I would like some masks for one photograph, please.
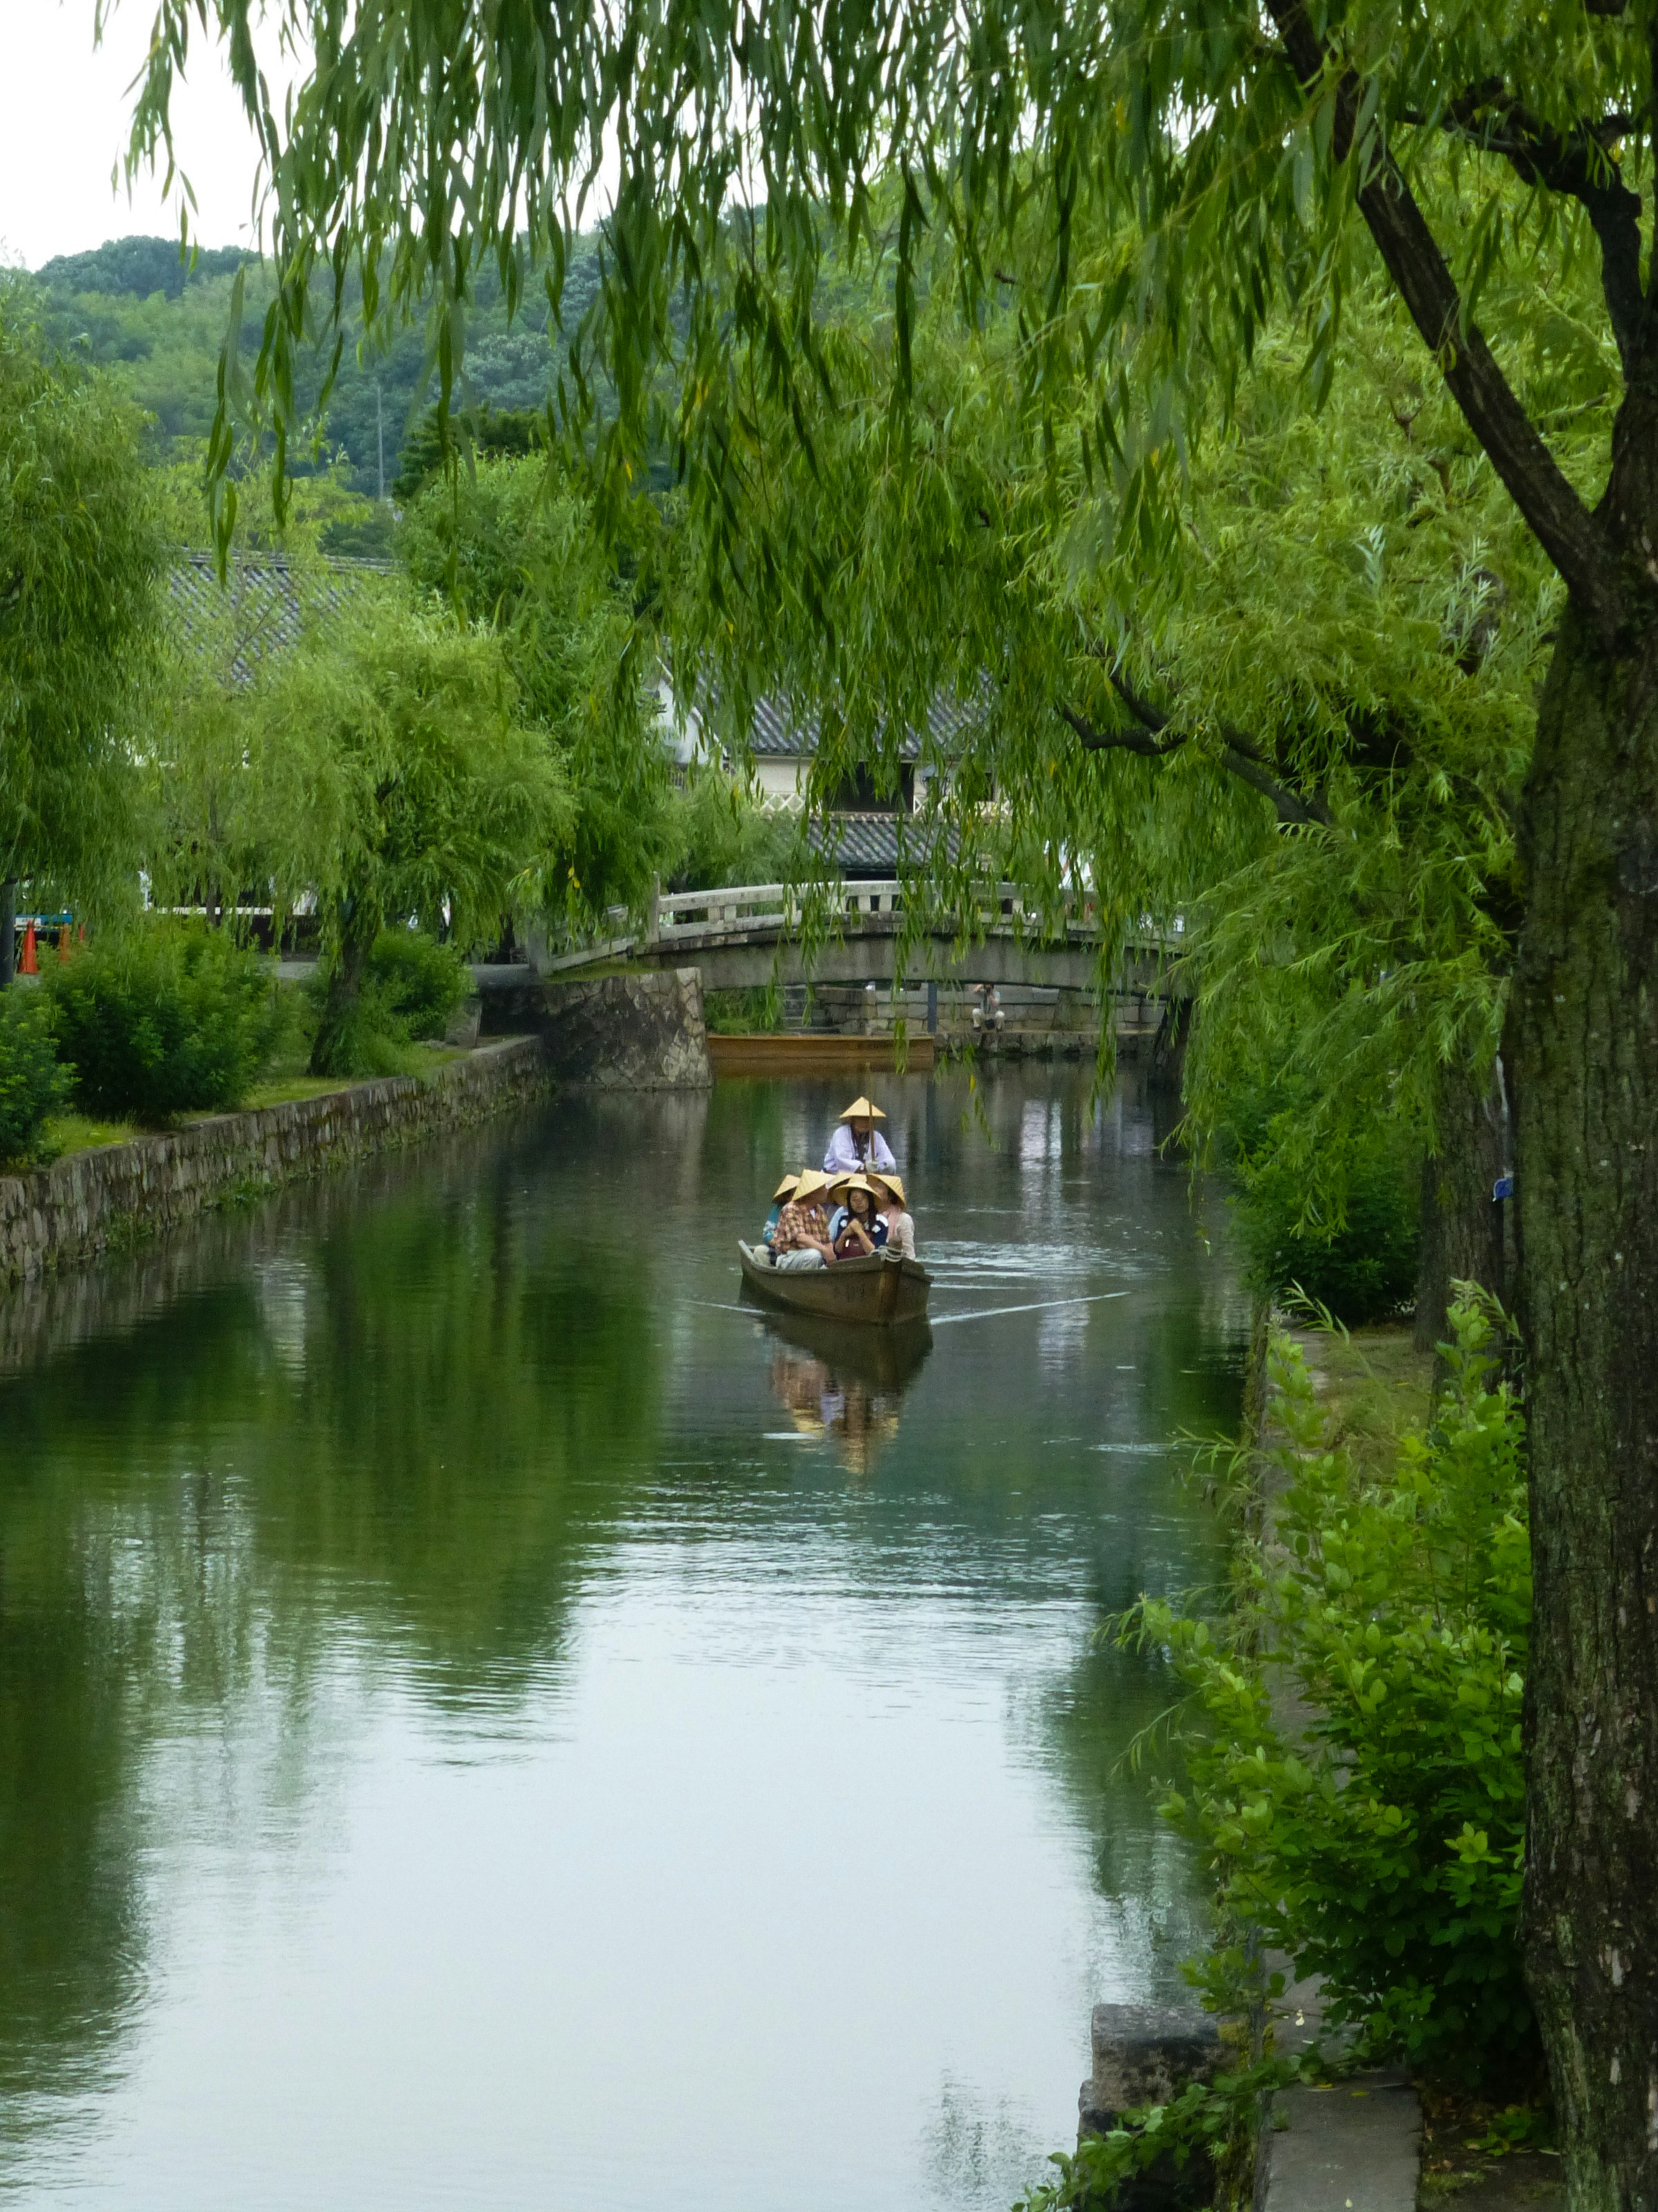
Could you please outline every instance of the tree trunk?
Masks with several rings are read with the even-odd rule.
[[[370,953],[379,933],[380,915],[364,902],[348,907],[339,937],[339,943],[311,1056],[311,1073],[319,1076],[345,1075],[362,1072],[355,1064],[354,1032]]]
[[[14,980],[15,957],[15,926],[17,884],[15,878],[0,879],[0,992],[8,988]]]
[[[1542,702],[1520,835],[1529,899],[1510,1003],[1505,1060],[1514,1076],[1521,1327],[1527,1359],[1535,1607],[1527,1686],[1528,1830],[1524,1930],[1527,1974],[1550,2061],[1572,2212],[1628,2212],[1658,2205],[1658,622],[1649,617],[1610,653],[1569,610]]]
[[[1504,1234],[1506,1206],[1493,1200],[1493,1188],[1511,1166],[1506,1092],[1499,1063],[1483,1083],[1460,1067],[1445,1070],[1439,1110],[1438,1150],[1424,1157],[1422,1171],[1419,1258],[1414,1340],[1418,1351],[1430,1352],[1445,1338],[1451,1284],[1461,1279],[1473,1279],[1505,1303],[1509,1299]]]

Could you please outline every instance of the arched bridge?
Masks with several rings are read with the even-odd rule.
[[[801,943],[802,902],[786,885],[771,884],[660,896],[653,903],[645,932],[542,961],[543,973],[572,977],[598,965],[699,969],[706,990],[741,989],[800,982],[1030,986],[1097,994],[1101,988],[1099,929],[1090,918],[1067,919],[1061,932],[1045,925],[1015,884],[987,885],[974,943],[962,946],[955,923],[942,921],[907,950],[902,976],[896,964],[904,927],[903,887],[894,883],[848,883],[830,891],[827,932],[809,949]],[[1147,933],[1125,945],[1107,990],[1119,995],[1151,998],[1167,992],[1167,958],[1180,945]]]

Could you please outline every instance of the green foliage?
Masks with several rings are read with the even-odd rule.
[[[1107,2134],[1084,2138],[1076,2152],[1053,2154],[1057,2176],[1018,2202],[1012,2212],[1101,2212],[1125,2185],[1156,2169],[1163,2185],[1158,2198],[1174,2207],[1196,2202],[1187,2169],[1195,2159],[1212,2167],[1227,2202],[1247,2201],[1247,2191],[1234,2195],[1227,2182],[1241,2179],[1264,2099],[1302,2075],[1319,2072],[1315,2058],[1298,2063],[1269,2058],[1218,2075],[1212,2082],[1185,2084],[1165,2103],[1125,2112]]]
[[[523,409],[496,410],[486,403],[481,408],[459,410],[446,426],[437,408],[429,408],[403,441],[398,477],[392,487],[394,497],[404,502],[413,499],[434,478],[443,474],[447,459],[458,465],[475,458],[525,458],[545,450],[550,442],[546,413]]]
[[[499,640],[436,611],[417,611],[390,586],[333,611],[301,649],[270,660],[245,695],[240,710],[247,778],[258,796],[263,845],[281,908],[308,890],[317,895],[331,985],[312,1055],[316,1074],[351,1073],[358,1060],[356,1007],[372,950],[385,927],[411,919],[462,945],[497,936],[503,916],[533,902],[573,811],[567,782],[544,738],[516,720],[516,690]]]
[[[36,1146],[44,1122],[67,1101],[73,1072],[59,1064],[46,1001],[41,992],[15,987],[0,993],[0,1165],[27,1159]]]
[[[484,459],[451,482],[433,481],[411,505],[399,534],[399,548],[416,588],[452,596],[465,620],[492,627],[513,678],[523,720],[544,734],[570,794],[570,806],[558,838],[541,863],[537,889],[550,918],[577,930],[592,926],[610,904],[642,908],[670,840],[667,762],[644,689],[643,642],[628,594],[604,556],[587,502],[532,459]]]
[[[1505,1324],[1496,1308],[1475,1291],[1453,1307],[1448,1383],[1428,1432],[1408,1435],[1390,1474],[1368,1478],[1332,1443],[1299,1346],[1278,1339],[1270,1352],[1275,1415],[1287,1440],[1269,1456],[1284,1486],[1274,1499],[1275,1542],[1249,1550],[1237,1610],[1218,1622],[1186,1618],[1167,1601],[1145,1599],[1128,1619],[1127,1635],[1171,1653],[1202,1717],[1180,1732],[1186,1775],[1164,1810],[1204,1847],[1218,1883],[1223,1923],[1322,1977],[1330,2021],[1359,2024],[1365,2049],[1472,2082],[1527,2078],[1539,2065],[1538,2034],[1521,1974],[1518,1930],[1525,1828],[1521,1717],[1532,1601],[1521,1416],[1498,1371]],[[1247,1972],[1244,1949],[1224,1946],[1201,1969],[1211,2002],[1235,2008]],[[1268,1681],[1277,1671],[1311,1709],[1303,1733],[1291,1735],[1275,1714]]]
[[[0,878],[32,878],[36,900],[71,896],[80,904],[109,890],[131,863],[133,776],[129,740],[155,637],[158,543],[152,503],[137,454],[137,419],[104,380],[49,362],[22,315],[16,287],[0,282]]]
[[[92,294],[145,299],[157,294],[172,301],[181,297],[187,284],[199,284],[212,277],[229,276],[251,258],[243,248],[202,249],[182,254],[178,238],[137,235],[105,242],[100,248],[55,258],[38,271],[38,283],[51,294],[67,298]]]
[[[234,1107],[252,1085],[277,1042],[286,1018],[267,966],[223,934],[203,927],[167,921],[148,921],[124,933],[98,939],[51,975],[40,988],[59,1053],[74,1068],[74,1103],[87,1113],[159,1124],[190,1111]]]
[[[367,986],[384,1006],[388,1024],[411,1042],[441,1038],[451,1015],[471,990],[471,977],[467,966],[452,946],[442,945],[422,933],[403,930],[385,932],[376,942],[368,963]]]
[[[1419,1239],[1419,1150],[1410,1126],[1384,1113],[1355,1121],[1329,1142],[1338,1156],[1323,1159],[1321,1176],[1310,1181],[1301,1164],[1299,1138],[1304,1119],[1313,1106],[1307,1085],[1278,1084],[1242,1101],[1232,1094],[1230,1119],[1238,1188],[1234,1199],[1251,1282],[1260,1291],[1278,1294],[1294,1285],[1344,1324],[1355,1325],[1388,1315],[1410,1302],[1415,1291]],[[1321,1212],[1330,1192],[1339,1193],[1339,1204]]]
[[[187,269],[173,238],[134,236],[44,264],[30,288],[47,343],[73,362],[99,368],[149,419],[145,441],[156,459],[173,463],[205,451],[216,407],[218,368],[237,272],[241,271],[245,305],[232,359],[248,399],[264,311],[275,290],[270,274],[240,248],[201,249]],[[346,344],[325,407],[318,409],[330,352],[314,338],[300,347],[294,395],[298,415],[288,459],[298,478],[339,468],[352,491],[373,500],[380,490],[381,449],[388,495],[407,469],[409,452],[421,441],[436,367],[420,331],[400,331],[357,356],[362,329],[361,286],[353,270],[345,289]],[[500,286],[487,271],[477,286],[468,322],[465,382],[470,404],[483,411],[542,418],[561,356],[550,341],[545,310],[510,318]],[[598,281],[593,248],[584,242],[574,252],[568,298],[577,314]]]
[[[404,929],[384,931],[374,944],[355,997],[343,1009],[338,1006],[339,956],[322,964],[306,987],[317,1030],[331,1018],[333,1027],[325,1073],[345,1078],[378,1077],[409,1072],[416,1059],[408,1049],[414,1042],[441,1037],[449,1017],[471,988],[471,975],[458,952],[423,933]]]
[[[799,863],[800,818],[792,811],[766,809],[756,805],[745,791],[715,769],[693,769],[685,788],[671,801],[663,862],[663,887],[676,891],[787,881]]]

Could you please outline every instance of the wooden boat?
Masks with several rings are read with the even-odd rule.
[[[739,1239],[738,1246],[744,1280],[764,1301],[791,1310],[860,1324],[889,1326],[924,1318],[932,1279],[917,1261],[883,1254],[835,1263],[818,1270],[780,1270]]]
[[[896,1045],[894,1038],[793,1033],[708,1033],[709,1060],[716,1075],[835,1075],[899,1072]],[[936,1065],[936,1042],[931,1035],[920,1031],[908,1037],[905,1073],[929,1073]]]
[[[899,1397],[931,1354],[934,1339],[926,1316],[875,1328],[859,1323],[767,1304],[745,1280],[740,1297],[763,1316],[767,1336],[821,1361],[837,1377],[863,1383],[868,1389]]]

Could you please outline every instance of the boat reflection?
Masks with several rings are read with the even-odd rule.
[[[896,1433],[903,1395],[932,1351],[932,1330],[925,1319],[888,1328],[775,1311],[748,1296],[744,1296],[762,1316],[770,1348],[770,1384],[799,1432],[831,1443],[845,1467],[858,1477],[867,1476],[884,1444]]]

